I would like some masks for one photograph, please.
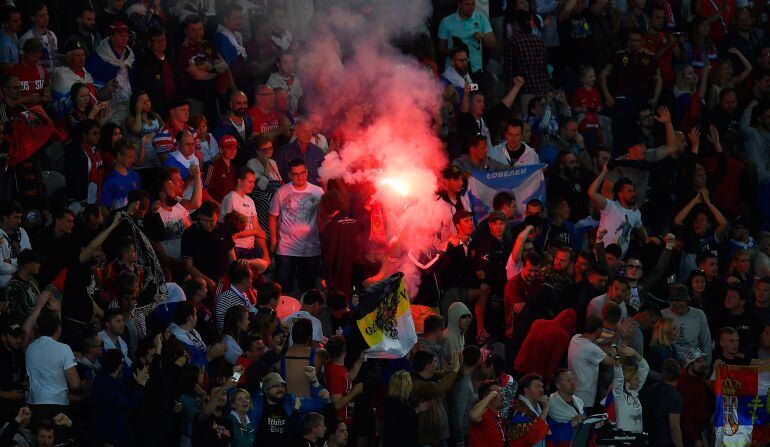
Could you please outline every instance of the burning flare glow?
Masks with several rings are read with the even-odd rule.
[[[389,187],[392,191],[402,196],[408,196],[410,192],[409,186],[406,182],[401,179],[392,177],[385,177],[380,182],[381,185]]]

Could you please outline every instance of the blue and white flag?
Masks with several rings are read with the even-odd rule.
[[[475,217],[477,223],[485,218],[492,210],[493,197],[499,192],[506,191],[514,194],[517,204],[523,204],[518,207],[519,214],[525,209],[523,205],[533,199],[538,199],[545,203],[546,195],[546,187],[542,169],[547,165],[541,163],[522,166],[517,166],[497,171],[473,171],[471,176],[468,180],[468,194]],[[514,220],[520,220],[522,216],[518,214]]]

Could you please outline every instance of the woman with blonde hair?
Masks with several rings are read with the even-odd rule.
[[[642,417],[642,407],[638,393],[646,381],[650,368],[645,359],[631,348],[623,346],[621,350],[621,355],[625,354],[625,362],[635,357],[635,364],[622,363],[617,360],[614,367],[614,380],[611,389],[615,404],[615,417],[616,427],[621,430],[637,433],[643,432]],[[628,351],[623,354],[623,350]]]
[[[676,350],[674,344],[679,335],[679,327],[672,318],[664,317],[659,319],[654,328],[648,357],[649,361],[650,374],[655,380],[659,380],[663,362],[667,359],[671,358],[679,361],[678,355]]]
[[[421,412],[426,411],[432,407],[431,402],[414,403],[410,398],[413,385],[411,375],[406,370],[399,370],[392,375],[388,387],[388,396],[384,405],[384,416],[383,447],[418,447],[417,420],[417,414]]]
[[[249,419],[247,413],[252,409],[252,403],[249,392],[244,389],[238,388],[233,391],[229,396],[228,401],[229,405],[232,410],[229,416],[233,426],[231,447],[250,447],[254,445],[257,428]]]

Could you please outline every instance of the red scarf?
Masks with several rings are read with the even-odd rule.
[[[95,146],[89,146],[85,144],[81,144],[82,149],[90,161],[91,166],[88,175],[88,179],[89,183],[95,183],[97,186],[97,204],[101,193],[103,178],[103,162],[100,153],[97,151]]]

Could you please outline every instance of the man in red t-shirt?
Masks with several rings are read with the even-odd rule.
[[[229,68],[227,64],[208,41],[204,40],[204,27],[202,18],[197,15],[190,15],[182,23],[185,34],[185,39],[177,52],[175,65],[178,71],[178,88],[180,96],[192,98],[205,103],[207,98],[216,97],[212,93],[224,94],[230,84]]]
[[[335,335],[330,338],[324,347],[330,356],[330,362],[326,367],[326,387],[331,395],[332,401],[337,411],[337,416],[339,420],[345,422],[349,427],[353,420],[353,401],[363,390],[363,383],[357,383],[351,387],[351,383],[357,376],[363,362],[363,353],[348,372],[344,365],[344,361],[346,352],[346,345],[344,337],[339,335]]]
[[[50,78],[46,69],[38,63],[43,54],[43,45],[39,38],[31,38],[26,41],[23,46],[23,54],[18,63],[10,68],[9,73],[17,77],[21,83],[21,103],[27,105],[45,105],[50,104],[51,100]]]
[[[505,444],[505,437],[502,418],[500,414],[500,410],[503,404],[503,395],[500,387],[496,384],[485,383],[479,387],[478,395],[479,399],[478,403],[470,410],[469,415],[470,423],[468,441],[468,447],[503,447]]]
[[[255,92],[255,105],[246,111],[252,119],[254,132],[256,134],[264,134],[268,138],[273,139],[279,135],[282,131],[281,121],[280,116],[274,107],[275,99],[274,90],[266,85],[259,85]]]

